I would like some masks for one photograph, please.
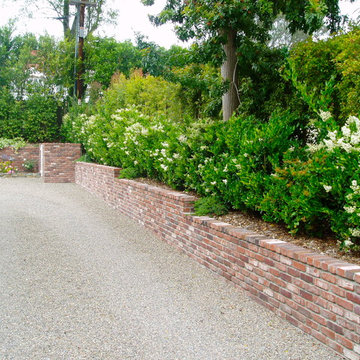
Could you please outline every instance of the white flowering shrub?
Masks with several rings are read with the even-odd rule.
[[[253,117],[235,117],[224,123],[220,121],[202,120],[186,124],[170,121],[165,117],[152,117],[143,114],[139,108],[132,106],[111,112],[92,115],[81,114],[65,120],[71,123],[72,139],[81,142],[89,155],[97,162],[129,169],[123,177],[147,176],[159,179],[175,188],[194,190],[200,195],[206,196],[234,209],[245,209],[259,212],[268,220],[285,223],[292,232],[303,231],[313,234],[326,234],[330,232],[337,234],[343,248],[358,248],[360,236],[360,168],[359,164],[360,134],[360,120],[351,116],[343,126],[336,126],[328,112],[320,112],[320,119],[309,126],[308,144],[302,145],[296,135],[298,131],[298,120],[289,114],[273,115],[268,123],[261,123]]]
[[[359,207],[360,191],[358,184],[360,177],[360,120],[351,115],[343,126],[336,125],[331,119],[331,114],[327,112],[320,112],[323,129],[327,126],[327,130],[322,137],[318,137],[317,143],[308,143],[304,150],[296,154],[290,151],[285,152],[283,165],[277,168],[273,176],[273,181],[265,195],[261,206],[270,220],[283,221],[295,232],[302,229],[311,233],[318,232],[327,234],[330,230],[338,236],[341,246],[344,250],[353,249],[359,249],[360,229],[360,211]]]

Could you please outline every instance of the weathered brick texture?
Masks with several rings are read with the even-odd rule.
[[[195,260],[244,289],[256,300],[275,313],[327,345],[348,359],[360,359],[360,267],[323,255],[316,254],[306,249],[275,239],[268,239],[264,236],[206,217],[193,216],[189,214],[193,209],[194,197],[130,180],[116,179],[119,170],[115,168],[83,163],[76,163],[76,183],[98,196],[122,213],[136,220],[150,229],[163,240],[179,249]]]
[[[26,160],[30,160],[35,163],[35,167],[32,172],[36,173],[39,172],[39,144],[30,144],[16,151],[11,147],[0,149],[0,161],[3,161],[9,158],[9,157],[13,159],[13,165],[17,168],[19,172],[26,172],[26,170],[23,166]]]
[[[62,143],[45,143],[40,146],[41,151],[42,175],[45,183],[68,183],[75,182],[75,161],[81,157],[81,148],[80,144]]]

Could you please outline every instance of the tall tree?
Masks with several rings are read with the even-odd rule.
[[[301,30],[309,34],[321,27],[324,17],[333,31],[340,22],[338,0],[167,0],[164,8],[158,16],[150,17],[155,25],[160,25],[170,21],[176,24],[175,30],[178,37],[182,40],[196,39],[202,47],[203,53],[209,54],[213,61],[221,64],[221,72],[224,80],[230,84],[228,90],[223,97],[223,119],[228,120],[239,104],[237,85],[237,65],[241,60],[241,54],[238,48],[245,49],[250,47],[255,43],[265,43],[269,38],[269,32],[275,20],[279,14],[283,14],[288,23],[288,27],[291,33]],[[153,5],[155,0],[142,0],[144,5]]]
[[[32,14],[34,10],[38,11],[42,9],[46,9],[46,16],[51,17],[51,16],[62,23],[64,36],[65,37],[70,34],[74,35],[76,29],[74,20],[76,13],[75,8],[72,9],[71,2],[70,0],[41,0],[40,2],[37,0],[26,0],[24,6],[25,10],[28,14]],[[112,9],[106,9],[107,0],[92,0],[91,2],[95,4],[95,6],[87,7],[87,14],[85,24],[86,33],[93,33],[98,28],[101,23],[110,22],[114,21],[117,15],[117,11]]]

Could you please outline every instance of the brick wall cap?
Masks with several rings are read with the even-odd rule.
[[[121,170],[120,168],[116,167],[109,166],[105,165],[100,165],[95,163],[91,163],[79,161],[77,161],[77,164],[85,166],[94,167],[99,167],[105,169],[117,170]]]
[[[360,284],[360,272],[356,273],[354,275],[354,281]]]
[[[360,266],[356,265],[349,264],[345,266],[338,267],[336,273],[340,276],[350,280],[354,280],[355,276],[359,273],[360,275]]]
[[[177,191],[165,189],[152,185],[136,181],[136,179],[115,179],[118,181],[124,183],[126,183],[136,188],[139,188],[156,193],[156,194],[160,194],[165,197],[170,198],[174,200],[187,203],[191,203],[195,201],[196,199],[194,196],[188,195]]]
[[[210,222],[214,220],[213,218],[206,216],[192,216],[192,220],[197,223],[199,224],[206,225]]]
[[[256,235],[255,233],[244,228],[236,227],[232,227],[234,228],[229,228],[228,231],[229,234],[241,240],[246,240],[246,236],[255,235]]]
[[[48,142],[44,142],[46,143],[42,143],[39,145],[54,145],[59,146],[57,145],[64,146],[72,146],[77,147],[82,145],[78,143],[59,143],[53,142],[55,143]]]
[[[337,274],[339,268],[340,270],[341,268],[349,265],[349,263],[344,262],[338,259],[335,259],[335,261],[332,261],[328,266],[328,271],[334,274]]]
[[[220,220],[214,220],[210,222],[209,223],[210,227],[223,232],[226,232],[226,229],[231,227],[233,228],[234,226],[228,223],[219,221]]]

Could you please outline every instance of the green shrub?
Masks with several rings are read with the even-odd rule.
[[[59,102],[53,95],[45,93],[38,86],[30,86],[27,100],[16,101],[7,89],[0,88],[0,137],[13,138],[21,137],[27,141],[33,143],[59,140],[60,136],[59,106]]]
[[[21,138],[16,138],[10,139],[4,138],[0,138],[0,149],[6,148],[7,147],[11,147],[15,149],[15,152],[26,145],[26,142]]]
[[[221,201],[221,200],[213,196],[212,196],[201,198],[195,202],[194,206],[195,210],[195,214],[199,216],[208,215],[218,215],[216,216],[224,215],[228,213],[228,209],[227,208]]]
[[[122,74],[116,74],[113,78],[111,86],[104,94],[104,100],[98,103],[104,114],[112,113],[118,109],[134,106],[139,107],[144,115],[158,116],[163,115],[170,119],[177,121],[182,121],[184,112],[180,97],[180,85],[169,82],[160,77],[155,77],[150,75],[144,76],[140,70],[132,72],[129,79]]]
[[[24,160],[23,167],[28,171],[33,171],[36,165],[36,162],[33,160],[26,160],[25,162]]]
[[[306,87],[308,95],[314,98],[320,98],[321,94],[326,88],[329,82],[333,82],[333,88],[329,96],[329,100],[326,108],[320,107],[331,112],[338,123],[343,124],[350,115],[355,116],[360,113],[360,104],[358,95],[360,90],[360,63],[358,55],[359,51],[360,35],[360,29],[356,27],[348,33],[335,36],[325,40],[315,41],[309,40],[298,44],[290,53],[290,60],[293,76],[287,77],[294,79],[294,75],[299,83]]]
[[[151,117],[143,114],[134,106],[126,109],[118,109],[112,113],[89,115],[67,116],[69,136],[80,141],[91,158],[100,163],[124,168],[124,175],[131,178],[140,174],[158,179],[175,188],[193,190],[206,199],[200,207],[216,214],[218,204],[226,204],[229,208],[256,211],[268,220],[285,223],[292,232],[323,233],[331,231],[338,235],[344,249],[359,247],[360,233],[360,210],[357,206],[360,199],[360,174],[358,157],[360,150],[360,120],[351,116],[344,126],[340,126],[328,112],[321,112],[311,124],[289,113],[274,113],[266,124],[253,117],[234,117],[225,123],[221,121],[203,120],[178,125],[164,117]]]
[[[59,140],[60,136],[60,124],[58,118],[58,111],[59,105],[57,100],[53,95],[44,93],[38,89],[35,88],[29,96],[27,100],[23,102],[23,116],[22,114],[23,123],[20,136],[21,136],[28,141],[33,143],[42,142],[49,142]]]
[[[84,162],[91,163],[92,161],[91,157],[87,154],[82,155],[79,159],[75,160],[78,162]]]
[[[141,175],[138,169],[133,167],[130,167],[123,169],[120,171],[119,178],[126,179],[134,179],[140,177]]]

